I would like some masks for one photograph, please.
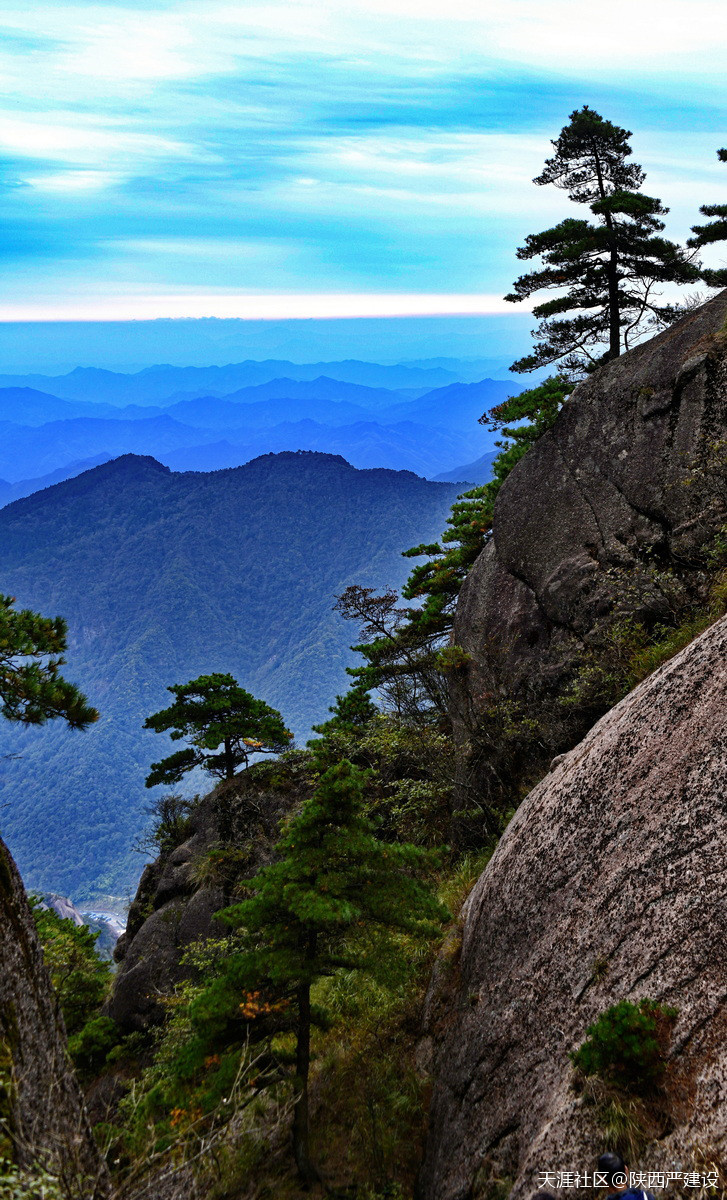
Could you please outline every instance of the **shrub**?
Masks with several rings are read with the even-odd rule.
[[[637,1003],[623,1000],[606,1010],[587,1030],[586,1039],[578,1050],[571,1053],[572,1063],[586,1076],[595,1076],[631,1092],[648,1092],[659,1086],[663,1078],[665,1067],[665,1054],[677,1010],[645,998]]]
[[[110,1050],[117,1046],[120,1040],[120,1031],[114,1020],[106,1015],[98,1015],[88,1020],[81,1030],[69,1039],[69,1052],[76,1066],[85,1071],[94,1071],[102,1067]]]
[[[133,847],[136,851],[155,858],[159,855],[168,853],[180,845],[191,835],[191,816],[198,804],[199,798],[188,799],[177,793],[165,793],[144,809],[152,819],[152,824],[137,840]]]

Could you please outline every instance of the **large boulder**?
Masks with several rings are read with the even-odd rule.
[[[664,1121],[636,1167],[653,1170],[699,1170],[708,1161],[725,1163],[727,1152],[727,894],[724,883],[727,842],[727,616],[655,672],[596,724],[583,741],[564,757],[522,803],[466,904],[459,976],[447,1001],[430,999],[429,1036],[435,1046],[435,1084],[421,1193],[425,1200],[469,1200],[502,1194],[503,1180],[515,1199],[533,1193],[544,1171],[592,1171],[596,1155],[606,1148],[597,1110],[578,1089],[568,1053],[582,1044],[587,1026],[617,1000],[651,998],[679,1009],[669,1055]]]
[[[0,839],[0,1159],[8,1158],[21,1167],[43,1166],[62,1178],[66,1196],[86,1200],[108,1194],[107,1174],[92,1138],[79,1088],[68,1059],[63,1023],[43,959],[43,953],[19,873],[5,844]]]
[[[495,509],[493,535],[460,590],[454,637],[468,656],[451,675],[452,714],[461,751],[460,806],[465,809],[500,802],[503,782],[511,803],[523,782],[532,786],[550,757],[571,747],[614,700],[608,697],[563,705],[562,699],[582,677],[584,665],[616,655],[625,620],[636,619],[648,630],[661,623],[675,623],[705,599],[714,540],[727,517],[727,292],[723,292],[660,335],[601,368],[577,387],[553,426],[515,468],[502,486]],[[535,729],[523,755],[522,738]]]

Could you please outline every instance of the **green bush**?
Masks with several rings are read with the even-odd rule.
[[[88,1020],[81,1030],[69,1039],[69,1052],[76,1066],[85,1071],[99,1070],[104,1064],[108,1053],[120,1042],[120,1031],[115,1021],[108,1016],[98,1015]]]
[[[665,1054],[677,1010],[645,998],[637,1003],[623,1000],[606,1010],[587,1030],[586,1039],[578,1050],[571,1053],[572,1064],[585,1076],[594,1076],[632,1092],[648,1092],[662,1083],[665,1067]]]

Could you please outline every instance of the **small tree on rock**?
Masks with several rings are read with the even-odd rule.
[[[160,733],[170,731],[171,740],[189,739],[191,745],[152,765],[145,786],[178,783],[186,773],[199,765],[218,778],[232,778],[241,767],[247,767],[251,755],[261,753],[279,753],[290,746],[293,735],[285,726],[280,713],[239,686],[231,674],[214,673],[168,689],[176,699],[171,706],[148,717],[144,727]]]

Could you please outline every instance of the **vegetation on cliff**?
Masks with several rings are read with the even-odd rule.
[[[363,641],[352,648],[363,656],[365,664],[347,669],[359,690],[379,692],[392,710],[417,722],[425,712],[449,724],[449,700],[446,673],[463,664],[456,646],[449,645],[458,593],[471,567],[491,535],[495,503],[502,484],[519,461],[553,423],[573,386],[565,376],[557,375],[501,403],[480,418],[482,423],[502,434],[492,468],[492,480],[459,496],[453,505],[440,542],[418,545],[404,552],[405,557],[426,559],[412,570],[402,590],[402,597],[414,603],[401,607],[396,592],[377,594],[371,589],[352,584],[338,599],[337,607],[344,617],[358,622]]]

